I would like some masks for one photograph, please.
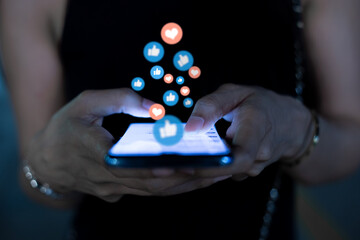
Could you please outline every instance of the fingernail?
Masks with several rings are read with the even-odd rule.
[[[148,99],[144,98],[142,104],[142,106],[146,109],[150,109],[150,107],[154,104],[156,103]]]
[[[197,132],[202,129],[204,122],[205,122],[203,118],[195,116],[191,116],[187,122],[185,126],[185,131],[190,132]]]
[[[214,178],[214,183],[221,181],[222,181],[231,177],[233,175],[225,175],[227,176],[223,176]]]
[[[174,172],[174,169],[163,168],[159,168],[157,169],[153,169],[152,172],[155,177],[167,177],[173,174],[174,174],[175,170]]]

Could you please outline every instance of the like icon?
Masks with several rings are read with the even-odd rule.
[[[174,116],[171,115],[167,115],[160,120],[159,120],[154,124],[153,133],[155,138],[160,144],[169,146],[177,143],[182,139],[184,132],[184,125],[179,119]]]
[[[144,48],[143,53],[145,58],[150,62],[157,62],[159,61],[163,58],[164,54],[164,49],[162,45],[160,43],[153,41],[154,42],[149,42]]]
[[[174,91],[172,90],[168,90],[168,92],[167,90],[163,96],[163,100],[165,104],[169,106],[173,106],[176,105],[179,99],[179,98],[178,94]]]
[[[173,59],[173,63],[176,68],[181,71],[185,71],[189,70],[192,66],[194,62],[194,59],[191,53],[187,51],[178,51],[180,52],[176,53]]]
[[[145,82],[142,78],[138,77],[136,77],[132,80],[131,84],[132,88],[136,91],[140,91],[144,88],[145,84]]]
[[[179,85],[182,85],[184,82],[185,81],[183,77],[182,76],[178,76],[176,79],[176,83]]]
[[[183,102],[184,107],[189,108],[191,108],[193,105],[193,100],[190,98],[185,98]]]
[[[157,65],[153,67],[152,67],[150,71],[150,73],[151,77],[157,80],[162,78],[164,74],[164,71],[162,67]]]

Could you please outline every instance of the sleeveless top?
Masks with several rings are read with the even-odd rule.
[[[230,82],[239,84],[261,86],[282,94],[295,96],[293,16],[290,1],[284,0],[230,1],[201,1],[177,0],[167,1],[69,0],[61,44],[59,50],[64,70],[66,96],[69,101],[84,90],[129,87],[133,77],[142,77],[147,85],[139,94],[156,102],[162,103],[162,93],[170,87],[162,81],[152,80],[149,73],[152,66],[159,65],[175,76],[181,73],[173,67],[172,58],[178,50],[188,50],[194,57],[194,64],[201,68],[201,75],[199,79],[193,80],[185,76],[185,81],[191,89],[191,96],[194,101],[218,88],[222,84]],[[126,195],[116,203],[109,203],[92,196],[86,196],[77,209],[73,226],[75,239],[92,239],[137,238],[146,237],[160,239],[259,239],[269,196],[278,168],[276,163],[265,169],[259,176],[249,178],[240,182],[229,179],[199,190],[167,197]],[[269,239],[293,239],[293,182],[288,176],[282,174],[279,196],[269,230]],[[103,125],[118,139],[125,131],[130,122],[150,121],[139,119],[123,114],[116,114],[105,118]],[[169,22],[179,23],[183,31],[183,38],[178,44],[170,45],[163,42],[160,35],[161,27]],[[165,47],[165,57],[157,64],[146,61],[143,55],[143,48],[149,41],[157,41]],[[177,106],[167,107],[167,111],[186,121],[192,110],[184,108],[180,102]],[[219,134],[223,136],[228,124],[222,120],[217,123]],[[181,88],[173,82],[171,88]]]

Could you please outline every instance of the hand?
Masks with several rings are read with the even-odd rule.
[[[149,195],[165,195],[176,194],[212,184],[217,179],[199,179],[181,174],[174,174],[173,170],[163,169],[141,169],[137,170],[125,169],[109,169],[104,163],[104,157],[108,150],[113,144],[113,137],[101,125],[104,117],[116,113],[125,113],[140,117],[149,117],[148,109],[153,103],[149,100],[144,99],[129,89],[115,89],[113,90],[85,91],[55,114],[45,128],[34,137],[25,157],[32,169],[33,173],[40,182],[46,182],[55,190],[64,193],[74,191],[90,194],[111,202],[116,201],[124,194]]]
[[[234,147],[234,151],[235,161],[231,166],[213,169],[204,169],[197,171],[197,175],[205,177],[210,177],[231,175],[236,179],[242,180],[249,176],[256,176],[267,166],[280,159],[293,159],[300,155],[306,148],[306,142],[310,139],[312,126],[311,115],[309,111],[299,102],[292,97],[279,95],[269,90],[257,87],[248,87],[232,84],[225,84],[213,93],[204,97],[197,102],[191,115],[185,127],[185,131],[197,131],[201,132],[206,131],[220,119],[223,118],[231,123],[226,133],[226,137],[232,140]]]

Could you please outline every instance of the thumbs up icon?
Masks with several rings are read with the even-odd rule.
[[[164,117],[159,120],[156,121],[153,128],[153,133],[154,137],[158,142],[159,143],[163,145],[170,146],[176,144],[182,139],[184,132],[184,128],[185,124],[181,122],[178,118],[172,115],[165,115]]]
[[[134,82],[134,87],[136,87],[140,88],[142,85],[142,83],[138,78],[137,81]]]
[[[143,52],[145,59],[149,61],[150,62],[158,62],[163,58],[164,54],[164,49],[162,45],[159,42],[153,41],[151,42],[150,42],[144,47]]]
[[[166,95],[166,101],[171,102],[175,101],[175,94],[174,96],[171,92],[167,97]]]
[[[138,77],[136,77],[132,80],[131,84],[132,88],[136,91],[141,91],[145,86],[145,82],[142,78]]]
[[[163,100],[165,104],[169,106],[173,106],[176,105],[179,99],[179,97],[178,93],[173,90],[169,90],[165,92],[163,96]]]
[[[192,66],[194,62],[194,59],[191,53],[187,51],[183,50],[181,50],[174,55],[173,60],[174,67],[181,71],[185,71],[189,70]]]
[[[153,72],[154,76],[159,76],[161,74],[161,70],[158,68],[156,68]]]
[[[182,67],[187,64],[189,63],[189,57],[187,55],[183,56],[184,55],[179,55],[179,58],[178,63],[180,67]]]
[[[157,80],[163,77],[164,73],[164,69],[161,66],[157,65],[153,67],[152,67],[150,71],[150,73],[152,77],[153,78]]]
[[[159,56],[160,52],[160,49],[155,47],[157,46],[154,44],[152,48],[148,49],[148,56],[152,56],[156,57]]]
[[[164,127],[160,128],[159,129],[160,133],[160,137],[163,138],[173,137],[176,136],[177,130],[177,126],[176,124],[172,124],[168,121],[170,120],[165,120],[165,124]]]

